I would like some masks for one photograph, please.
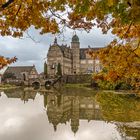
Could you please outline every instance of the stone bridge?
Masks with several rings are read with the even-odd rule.
[[[28,81],[24,81],[24,85],[29,86],[53,86],[62,79],[60,78],[62,77],[56,77],[58,78],[53,78],[43,79],[39,78],[33,79],[29,79]]]

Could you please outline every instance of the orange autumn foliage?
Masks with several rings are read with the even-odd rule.
[[[0,56],[0,69],[1,69],[9,64],[13,63],[17,61],[17,58],[16,57],[10,58],[6,58],[2,56]]]

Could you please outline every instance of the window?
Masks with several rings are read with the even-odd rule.
[[[88,67],[87,70],[86,74],[87,73],[89,73],[89,74],[93,72],[93,67]]]
[[[80,106],[81,108],[85,108],[87,106],[85,104],[81,104]]]
[[[58,61],[62,59],[61,58],[57,58]]]
[[[93,60],[88,60],[88,64],[93,64]]]
[[[97,58],[95,61],[96,64],[99,64],[99,60]]]
[[[93,108],[93,104],[89,104],[88,107],[89,108]]]
[[[51,69],[55,69],[56,65],[57,64],[52,64]]]
[[[81,60],[81,64],[86,64],[86,60]]]
[[[100,71],[100,67],[98,66],[95,67],[95,72],[99,73],[98,72]]]
[[[89,71],[93,71],[93,67],[88,67],[87,70]]]

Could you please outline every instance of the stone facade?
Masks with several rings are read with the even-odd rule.
[[[80,48],[80,44],[79,39],[77,35],[74,35],[72,38],[71,46],[68,47],[67,45],[60,45],[57,43],[57,39],[55,38],[53,45],[50,45],[50,47],[48,51],[47,58],[48,71],[48,75],[56,75],[57,71],[57,67],[59,62],[61,65],[62,75],[80,74],[85,74],[89,73],[98,72],[101,70],[101,65],[99,60],[97,59],[93,59],[88,53],[88,51],[93,50],[91,51],[96,51],[100,49],[101,48]]]
[[[12,66],[7,68],[3,75],[3,80],[5,83],[18,84],[20,85],[21,84],[32,79],[37,79],[39,76],[37,71],[34,65],[32,66]]]

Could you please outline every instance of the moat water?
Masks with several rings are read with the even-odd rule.
[[[43,92],[31,91],[20,90],[22,89],[14,90],[9,90],[1,91],[0,94],[0,140],[140,140],[140,100],[139,98],[128,95],[117,94],[109,92],[94,91],[90,89],[80,88],[66,88],[62,90],[53,89],[49,91]]]

